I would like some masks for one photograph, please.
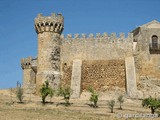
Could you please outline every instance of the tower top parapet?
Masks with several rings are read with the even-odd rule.
[[[32,57],[27,57],[29,58],[22,58],[21,61],[21,65],[22,69],[30,69],[31,67]]]
[[[35,19],[34,21],[35,29],[38,35],[38,33],[48,32],[52,32],[61,34],[64,28],[64,18],[61,13],[56,14],[54,13],[53,12],[51,16],[43,16],[42,14],[38,14],[38,15]]]

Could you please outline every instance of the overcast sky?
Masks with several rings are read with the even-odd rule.
[[[63,34],[87,33],[85,34],[93,33],[95,34],[99,32],[101,33],[105,32],[109,33],[115,32],[119,35],[119,32],[125,32],[126,34],[134,29],[138,26],[142,25],[153,20],[157,20],[160,21],[160,0],[0,0],[0,89],[14,87],[16,86],[16,82],[18,81],[22,82],[22,70],[20,64],[20,59],[30,56],[36,57],[37,53],[37,35],[34,29],[34,19],[39,12],[46,16],[51,15],[52,12],[58,13],[62,13],[65,19],[64,28]]]

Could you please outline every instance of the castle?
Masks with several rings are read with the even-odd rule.
[[[122,89],[126,92],[128,96],[133,97],[137,95],[138,93],[137,85],[141,77],[146,76],[156,77],[160,77],[160,47],[159,43],[160,33],[160,23],[155,20],[148,23],[144,25],[138,27],[126,36],[124,33],[120,33],[118,37],[115,33],[109,35],[106,33],[102,34],[98,33],[96,35],[90,34],[89,35],[83,34],[76,34],[73,36],[69,34],[65,36],[61,34],[64,28],[64,19],[62,14],[53,14],[50,16],[44,16],[40,13],[35,19],[34,26],[38,36],[38,53],[37,58],[30,57],[21,59],[21,66],[23,70],[23,85],[24,89],[32,88],[36,88],[35,92],[39,90],[44,81],[48,80],[53,88],[57,89],[60,85],[64,86],[69,85],[73,91],[72,98],[79,98],[82,91],[86,90],[88,86],[92,86],[99,91],[114,90],[114,88]]]

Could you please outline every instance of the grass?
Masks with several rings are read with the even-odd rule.
[[[14,120],[67,120],[116,120],[125,120],[125,118],[117,118],[117,114],[120,113],[124,115],[124,114],[129,113],[127,114],[146,113],[150,113],[150,109],[146,109],[141,106],[141,101],[139,105],[137,101],[134,102],[138,104],[129,103],[125,103],[123,107],[124,108],[123,110],[119,110],[119,104],[115,105],[114,113],[110,113],[110,110],[107,108],[106,101],[99,101],[99,106],[96,110],[88,106],[89,100],[87,101],[79,101],[71,100],[71,103],[74,103],[69,107],[64,106],[66,105],[61,104],[62,103],[64,102],[63,97],[59,98],[54,97],[54,102],[51,104],[48,102],[45,106],[41,104],[41,98],[39,97],[32,98],[32,102],[27,102],[29,98],[25,97],[24,102],[24,104],[21,104],[17,103],[17,101],[16,97],[13,97],[13,99],[14,103],[12,103],[11,104],[9,95],[4,95],[0,94],[0,120],[13,120],[14,117]],[[149,120],[151,119],[139,118],[132,118],[128,120]],[[154,120],[158,120],[160,118],[154,118]],[[60,104],[60,105],[57,106],[57,104]],[[49,101],[49,100],[50,99],[46,100]]]

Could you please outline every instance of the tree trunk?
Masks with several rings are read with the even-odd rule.
[[[113,108],[111,108],[111,113],[113,113]]]
[[[120,110],[122,110],[121,103],[120,104]]]
[[[97,102],[95,100],[94,102],[94,106],[96,109],[97,105]]]
[[[151,113],[154,114],[155,110],[152,106],[151,109]]]
[[[45,98],[46,97],[42,98],[42,103],[45,104]]]

